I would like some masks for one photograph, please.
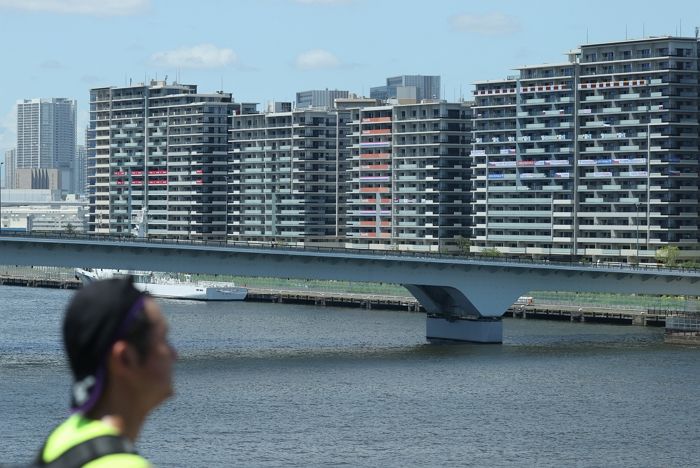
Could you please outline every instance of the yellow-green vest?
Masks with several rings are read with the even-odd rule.
[[[120,435],[116,429],[102,421],[89,419],[77,413],[71,416],[54,430],[48,438],[44,446],[41,456],[44,463],[49,463],[55,460],[72,447],[93,438],[109,435]],[[147,460],[136,454],[121,453],[102,456],[84,465],[84,468],[148,468],[152,466]]]

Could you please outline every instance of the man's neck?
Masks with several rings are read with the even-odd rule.
[[[110,392],[106,392],[94,408],[85,415],[91,419],[100,420],[112,426],[123,436],[127,438],[133,443],[135,443],[146,418],[146,412],[142,411],[135,407],[132,399],[126,398],[112,398]]]

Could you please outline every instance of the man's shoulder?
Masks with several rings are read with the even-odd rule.
[[[133,445],[121,436],[115,427],[100,420],[89,419],[80,414],[74,414],[57,427],[49,436],[42,450],[41,458],[43,462],[49,464],[55,460],[68,456],[75,457],[77,449],[82,453],[78,458],[85,457],[87,448],[87,458],[81,458],[91,460],[83,466],[94,468],[105,468],[116,467],[139,468],[152,466],[147,460],[133,452]],[[90,454],[96,455],[100,458],[91,459]],[[98,453],[108,453],[100,457]],[[105,438],[108,445],[104,445]]]
[[[42,451],[42,457],[45,462],[50,462],[57,458],[72,447],[91,439],[98,437],[112,435],[119,435],[117,429],[99,420],[91,420],[80,414],[76,413],[67,418],[67,419],[53,430],[47,439]]]
[[[148,468],[152,466],[146,459],[139,455],[135,454],[128,454],[112,454],[101,457],[84,465],[84,468]]]

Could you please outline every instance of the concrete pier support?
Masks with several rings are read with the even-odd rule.
[[[499,344],[503,342],[503,326],[501,318],[449,318],[432,316],[428,315],[426,318],[426,338],[430,341],[449,341],[466,342]]]
[[[485,343],[503,343],[503,326],[501,318],[509,306],[514,303],[521,291],[515,287],[508,285],[499,285],[497,289],[477,288],[467,291],[462,288],[428,285],[403,285],[414,295],[427,311],[426,326],[426,339],[433,341],[441,340],[448,341]]]

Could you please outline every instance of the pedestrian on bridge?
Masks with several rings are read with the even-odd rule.
[[[153,298],[134,288],[132,278],[98,281],[78,291],[69,303],[63,323],[63,337],[66,352],[74,380],[72,392],[72,414],[48,436],[36,460],[37,466],[58,467],[77,467],[86,465],[92,468],[125,467],[142,468],[152,465],[135,451],[134,445],[148,414],[173,394],[172,367],[177,354],[168,341],[168,327],[160,308]]]

